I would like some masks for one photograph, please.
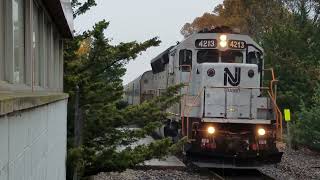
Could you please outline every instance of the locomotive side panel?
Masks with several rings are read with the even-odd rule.
[[[156,94],[154,78],[152,71],[146,71],[142,76],[140,81],[141,89],[141,103],[147,100],[149,100],[153,98]]]
[[[141,76],[124,86],[124,93],[125,93],[124,97],[124,101],[125,101],[130,105],[135,105],[140,104],[140,82]]]

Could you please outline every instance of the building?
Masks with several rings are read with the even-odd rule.
[[[63,50],[64,40],[72,38],[73,26],[73,18],[70,0],[0,0],[0,180],[61,180],[65,179],[66,169],[65,169],[67,129],[67,103],[68,95],[63,93]]]

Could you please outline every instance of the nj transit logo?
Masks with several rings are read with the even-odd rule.
[[[225,67],[224,72],[225,70],[224,75],[224,84],[226,87],[228,83],[233,86],[238,86],[240,83],[241,73],[241,69],[240,67],[236,67],[235,70],[234,76],[227,67],[226,69]]]

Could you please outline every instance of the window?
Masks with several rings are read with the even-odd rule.
[[[159,59],[158,59],[151,63],[153,73],[155,74],[161,72],[165,70],[165,65],[163,63],[161,58]]]
[[[51,88],[49,87],[54,87],[52,86],[53,70],[53,36],[51,23],[48,21],[46,21],[46,51],[47,67],[47,71],[46,76],[47,74],[46,81],[46,87]]]
[[[1,81],[6,81],[11,84],[15,84],[13,89],[20,89],[22,84],[29,86],[28,88],[33,89],[34,85],[36,90],[40,87],[56,90],[62,90],[63,86],[63,41],[61,40],[61,36],[58,30],[55,26],[55,22],[50,19],[50,16],[44,7],[41,0],[0,0],[0,81],[1,85],[5,85]]]
[[[191,70],[192,66],[192,51],[190,50],[186,50],[187,49],[183,50],[180,50],[179,55],[179,69],[183,71],[184,72],[189,72]]]
[[[41,70],[40,63],[40,58],[41,60],[40,53],[40,31],[41,33],[40,24],[40,14],[41,14],[39,9],[35,2],[34,1],[33,10],[33,20],[32,45],[33,71],[33,85],[38,86],[40,85],[40,68]]]
[[[262,56],[260,52],[252,51],[253,52],[249,52],[247,55],[247,63],[250,64],[257,64],[258,66],[258,71],[261,72],[263,68],[263,61]]]
[[[219,51],[215,49],[206,49],[204,50],[199,50],[197,54],[197,62],[200,63],[215,63],[219,62]]]
[[[46,66],[47,60],[47,40],[46,35],[47,37],[46,30],[46,20],[45,13],[43,9],[39,9],[40,16],[39,17],[39,32],[40,30],[39,37],[39,75],[38,73],[39,85],[42,87],[46,87],[46,83],[47,71],[47,64]]]
[[[247,56],[247,63],[250,64],[258,64],[259,62],[260,56],[261,56],[259,52],[252,51],[254,52],[249,52]]]
[[[221,62],[226,63],[243,63],[243,53],[241,51],[233,50],[229,50],[221,52]]]
[[[59,41],[59,37],[57,32],[55,32],[54,35],[54,53],[53,57],[54,57],[53,61],[54,65],[53,67],[54,69],[53,81],[54,85],[53,83],[55,89],[59,89],[59,82],[60,80],[59,75],[60,77],[59,72],[60,72],[59,67],[59,65],[60,61],[59,63],[60,56],[59,49],[60,48]]]
[[[13,82],[16,83],[23,83],[24,81],[25,53],[25,46],[24,48],[25,40],[25,35],[24,37],[25,32],[24,5],[24,0],[12,0],[12,5],[13,35],[13,66],[14,70],[13,75]]]
[[[4,43],[5,39],[4,34],[4,27],[5,29],[4,25],[5,25],[4,19],[5,15],[4,8],[4,1],[2,0],[0,2],[0,80],[4,80],[4,49],[5,48]]]
[[[59,45],[59,54],[60,52],[59,57],[59,78],[60,76],[59,81],[59,90],[63,91],[63,75],[64,71],[63,70],[63,53],[64,55],[63,46],[63,42],[61,39],[59,42],[60,47]]]

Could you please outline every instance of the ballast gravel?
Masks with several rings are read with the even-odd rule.
[[[281,163],[277,164],[278,165],[262,168],[260,170],[267,175],[273,177],[274,179],[281,180],[311,180],[315,179],[316,180],[320,180],[320,152],[315,152],[305,148],[301,148],[297,150],[288,149],[284,144],[278,142],[278,148],[284,152]]]
[[[258,169],[263,173],[277,180],[320,180],[320,152],[315,152],[305,148],[301,148],[298,150],[293,150],[286,148],[285,144],[281,143],[278,143],[278,147],[280,151],[284,152],[281,163],[278,164]],[[123,172],[101,173],[93,178],[95,180],[208,180],[214,178],[207,176],[202,176],[190,169],[185,171],[169,169],[163,170],[135,170],[129,169]]]
[[[94,177],[94,180],[208,180],[213,179],[208,177],[202,176],[195,174],[191,174],[187,172],[183,171],[175,170],[135,170],[129,169],[121,173],[114,172],[108,173],[102,173]]]

